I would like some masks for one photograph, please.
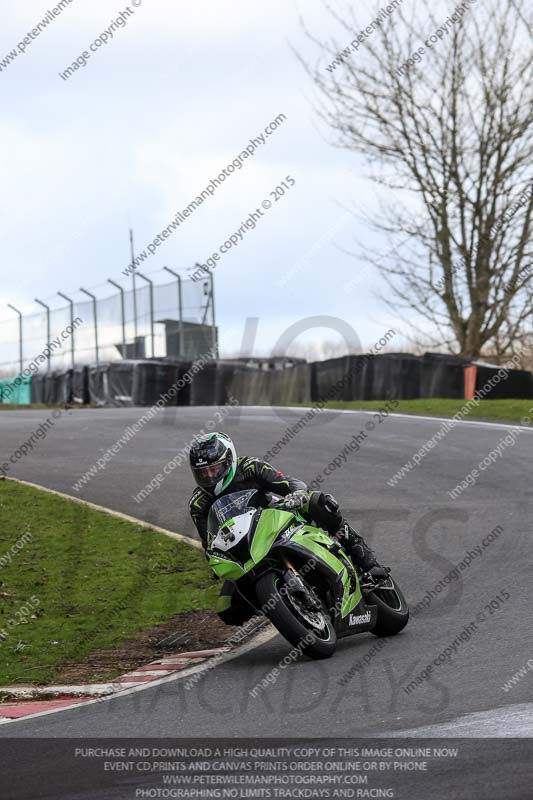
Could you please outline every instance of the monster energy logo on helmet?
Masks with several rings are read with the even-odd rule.
[[[226,434],[222,432],[215,432],[200,436],[194,442],[189,453],[190,466],[196,483],[202,488],[217,496],[229,486],[235,475],[237,464],[237,455],[232,439]]]

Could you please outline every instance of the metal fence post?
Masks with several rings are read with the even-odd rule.
[[[46,337],[46,343],[49,347],[51,337],[50,326],[50,307],[40,300],[35,297],[35,302],[41,306],[46,309],[46,326],[47,330]],[[47,356],[47,372],[51,372],[51,352],[49,352]]]
[[[57,292],[58,296],[64,299],[69,303],[70,307],[70,325],[72,329],[71,336],[71,364],[74,368],[75,358],[75,348],[74,325],[74,303],[71,299],[61,292]]]
[[[96,296],[80,286],[80,291],[92,299],[93,307],[93,316],[94,324],[95,340],[96,362],[97,367],[99,364],[99,356],[98,333],[98,329]]]
[[[220,358],[219,357],[219,347],[216,327],[215,310],[214,282],[214,277],[211,271],[210,275],[211,293],[211,301],[212,333],[215,355],[216,359]]]
[[[207,315],[208,305],[210,298],[211,306],[212,332],[212,349],[214,353],[214,356],[217,360],[219,356],[218,341],[216,330],[215,309],[214,282],[213,273],[207,268],[197,262],[195,266],[203,271],[210,279],[210,288],[208,302],[206,306],[202,322],[205,323]]]
[[[7,306],[17,314],[19,319],[19,366],[20,374],[22,374],[23,368],[23,319],[22,312],[16,308],[12,305],[8,303]]]
[[[130,250],[131,254],[132,276],[133,302],[133,313],[135,352],[137,347],[137,337],[138,333],[137,320],[137,304],[136,287],[135,272],[136,268],[134,252],[133,230],[130,228]],[[134,355],[137,356],[137,351]]]
[[[117,283],[111,279],[107,279],[109,283],[118,289],[120,293],[121,299],[121,311],[122,333],[122,349],[123,347],[122,357],[126,359],[126,342],[125,319],[125,306],[124,289]]]
[[[151,350],[151,355],[153,359],[155,356],[155,345],[154,322],[154,309],[153,286],[153,281],[148,278],[143,274],[137,271],[138,276],[144,280],[149,284],[150,312]]]
[[[178,273],[164,265],[163,269],[173,275],[177,279],[178,295],[178,311],[179,333],[179,337],[178,356],[181,357],[184,355],[184,342],[183,319],[182,285],[182,278]]]

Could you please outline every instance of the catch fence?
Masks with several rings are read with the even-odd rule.
[[[13,306],[14,318],[0,322],[0,379],[19,374],[36,362],[41,372],[66,369],[76,364],[90,364],[116,361],[125,358],[137,358],[173,356],[185,359],[193,359],[211,347],[217,352],[217,337],[214,312],[212,275],[201,282],[183,279],[175,271],[162,273],[168,280],[157,284],[153,275],[143,278],[138,272],[135,278],[135,288],[126,289],[117,282],[111,281],[84,294],[84,290],[70,294],[58,293],[53,297],[35,301],[39,312],[21,315]]]

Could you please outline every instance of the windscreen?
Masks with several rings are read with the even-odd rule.
[[[208,531],[212,536],[216,536],[221,526],[226,522],[234,517],[244,513],[251,508],[257,508],[259,492],[256,490],[246,490],[226,495],[218,499],[212,506],[209,512],[208,519]]]

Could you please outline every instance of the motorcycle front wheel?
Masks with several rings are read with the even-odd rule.
[[[257,582],[255,588],[260,608],[281,634],[302,653],[314,659],[322,659],[331,657],[335,651],[337,643],[334,627],[328,612],[323,606],[320,610],[311,609],[304,603],[300,593],[296,594],[285,581],[282,575],[274,572],[266,572]]]

